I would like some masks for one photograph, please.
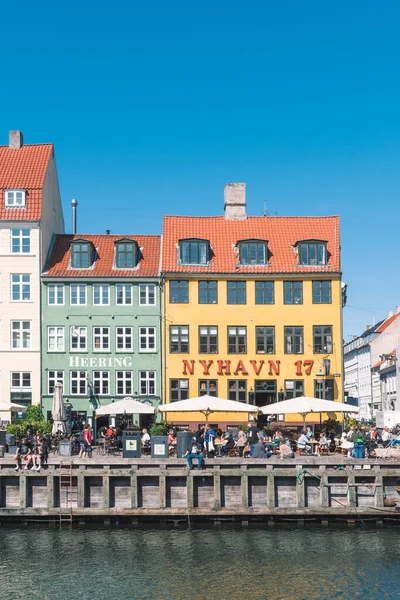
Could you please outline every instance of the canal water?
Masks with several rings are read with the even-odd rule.
[[[352,529],[273,527],[261,530],[221,529],[175,530],[91,527],[74,529],[40,526],[0,527],[0,600],[7,600],[240,600],[369,600],[400,599],[400,529],[395,527],[372,529],[360,525]]]

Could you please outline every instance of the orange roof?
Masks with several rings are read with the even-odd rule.
[[[208,217],[165,216],[163,228],[162,268],[163,272],[230,273],[244,274],[249,273],[271,273],[340,272],[339,216],[323,217],[248,217],[243,220],[227,220],[224,216]],[[197,238],[209,240],[213,255],[209,265],[203,267],[195,266],[182,266],[177,263],[177,245],[180,239]],[[240,266],[233,248],[239,240],[256,239],[267,240],[271,255],[268,266]],[[293,247],[298,240],[315,239],[327,241],[328,255],[328,265],[311,267],[298,265],[298,260]]]
[[[52,277],[138,277],[153,277],[159,275],[160,253],[160,244],[161,236],[157,235],[90,235],[78,234],[74,235],[60,234],[55,236],[54,242],[45,269],[44,275]],[[137,242],[142,254],[139,269],[113,269],[114,259],[114,242],[122,239],[128,239]],[[93,267],[88,269],[70,269],[70,244],[72,240],[85,240],[91,242],[96,250],[97,256]]]
[[[42,211],[42,196],[41,192],[47,170],[49,160],[53,150],[53,144],[36,144],[32,145],[24,145],[18,149],[14,149],[7,146],[0,146],[0,188],[2,192],[0,202],[0,220],[40,220]],[[4,203],[4,189],[26,189],[26,208],[5,208]]]
[[[385,330],[400,316],[400,312],[399,312],[390,317],[387,318],[375,331],[375,333],[381,333]]]

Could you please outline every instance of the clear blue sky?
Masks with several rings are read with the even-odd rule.
[[[7,143],[8,129],[22,129],[26,143],[54,141],[67,226],[70,227],[70,198],[79,200],[79,232],[160,232],[162,214],[221,214],[223,207],[223,182],[247,181],[249,214],[261,214],[265,198],[268,210],[283,215],[340,214],[342,226],[342,260],[344,279],[349,285],[348,306],[345,310],[345,336],[361,332],[365,325],[381,318],[400,301],[399,259],[397,254],[400,208],[400,51],[399,33],[400,5],[397,1],[339,0],[331,4],[315,0],[260,1],[146,2],[22,2],[2,6],[0,125],[0,143]]]

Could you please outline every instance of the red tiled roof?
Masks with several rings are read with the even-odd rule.
[[[199,217],[165,216],[163,227],[162,269],[164,272],[229,273],[245,274],[250,273],[271,273],[340,272],[340,244],[339,217],[249,217],[244,220],[226,220],[224,216],[212,217]],[[190,266],[181,266],[177,264],[177,245],[180,239],[197,238],[209,240],[213,255],[210,265],[204,267]],[[256,239],[268,240],[268,247],[271,253],[268,266],[239,266],[233,247],[239,240]],[[328,265],[312,267],[298,266],[298,260],[293,248],[298,240],[317,239],[327,241],[328,255]]]
[[[375,333],[381,333],[385,330],[400,316],[400,312],[399,312],[390,317],[387,318],[375,331]]]
[[[55,238],[50,256],[47,261],[45,276],[56,277],[152,277],[159,275],[160,255],[160,244],[161,236],[157,235],[88,235],[80,234],[75,235],[59,234]],[[138,269],[113,269],[114,257],[114,242],[123,239],[135,240],[141,250],[142,258]],[[91,241],[98,254],[92,269],[70,269],[70,244],[72,240],[84,240]]]
[[[370,368],[374,369],[381,366],[383,364],[388,360],[386,359],[385,359],[378,362]],[[391,351],[387,356],[396,356],[396,349],[395,349]]]
[[[53,144],[39,144],[35,145],[24,145],[18,149],[13,149],[8,146],[0,146],[0,188],[1,192],[0,207],[0,220],[40,220],[42,211],[42,189],[50,157],[53,150]],[[4,189],[26,189],[26,208],[5,208],[4,203]]]

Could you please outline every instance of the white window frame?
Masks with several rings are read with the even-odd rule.
[[[64,326],[47,326],[48,346],[48,352],[65,352],[65,330]],[[50,339],[54,339],[55,348],[51,348]],[[61,341],[60,348],[58,346],[58,341]]]
[[[58,283],[50,283],[47,285],[47,289],[48,293],[47,296],[48,304],[49,306],[53,306],[57,305],[59,306],[63,306],[65,302],[65,288],[64,284]],[[54,290],[54,302],[51,302],[50,297],[50,292]],[[62,301],[63,302],[59,302],[59,295],[61,291]]]
[[[117,353],[124,352],[133,352],[133,327],[127,326],[116,326],[115,336],[116,342],[115,350]],[[122,347],[119,347],[118,342],[120,339],[122,342]],[[127,338],[130,338],[130,345],[127,344]],[[122,330],[122,332],[118,333],[118,330]]]
[[[95,395],[104,396],[110,396],[110,371],[94,370],[92,371],[93,383],[93,388]],[[100,387],[100,391],[96,391],[96,381]],[[103,386],[105,383],[107,386],[107,390],[105,393],[103,390]]]
[[[61,383],[61,384],[64,390],[64,371],[62,370],[49,370],[47,373],[47,391],[48,395],[52,395],[55,389],[51,390],[51,384],[54,389],[56,383]]]
[[[32,372],[27,371],[19,372],[15,371],[10,373],[10,401],[17,402],[16,398],[11,397],[16,394],[18,399],[18,394],[20,394],[21,398],[20,402],[32,403]],[[19,386],[13,385],[13,375],[19,375]],[[24,375],[29,375],[29,385],[24,385]],[[30,399],[26,398],[22,398],[22,394],[30,394]]]
[[[110,327],[106,326],[93,326],[92,330],[93,340],[93,352],[110,352],[111,348],[110,347],[111,342],[110,337]],[[100,343],[100,347],[96,347],[96,339],[98,339]],[[104,347],[105,342],[107,343],[107,347]],[[100,330],[97,333],[96,330]]]
[[[122,306],[123,305],[127,305],[132,306],[133,304],[133,293],[132,284],[122,283],[120,284],[116,284],[115,289],[115,301],[116,305]],[[119,289],[120,290],[122,291],[122,302],[118,302]],[[129,293],[127,296],[127,291],[129,288],[130,296],[130,302],[127,302],[127,297],[128,299]]]
[[[96,306],[109,306],[110,304],[110,284],[95,283],[92,288],[93,296],[93,305]],[[95,293],[97,289],[99,293],[99,302],[95,302]],[[104,295],[106,291],[107,300],[105,303],[104,299]]]
[[[84,306],[82,305],[87,305],[87,284],[83,284],[79,283],[81,284],[70,284],[70,305],[75,306],[79,305]],[[76,290],[76,294],[77,302],[72,302],[73,289],[74,290]],[[81,302],[81,298],[82,290],[84,293],[84,302]]]
[[[26,255],[31,253],[31,229],[23,228],[16,228],[11,230],[11,254],[24,254]],[[25,252],[23,250],[24,245],[23,243],[25,239],[29,239],[29,250]],[[13,247],[13,240],[18,240],[19,244],[19,250],[14,252]],[[24,231],[28,231],[30,235],[24,235]]]
[[[26,208],[26,190],[20,189],[6,189],[4,193],[5,193],[5,208]],[[17,195],[21,195],[20,202],[17,202]]]
[[[70,395],[75,396],[83,396],[81,395],[87,396],[88,386],[87,371],[82,370],[78,369],[70,370]],[[85,385],[85,389],[84,392],[80,391],[80,383],[84,381]],[[73,381],[76,381],[78,390],[77,392],[73,392]],[[73,377],[73,373],[77,373],[76,377]]]
[[[13,320],[11,323],[11,346],[13,350],[19,350],[17,351],[26,350],[31,350],[31,321]],[[28,344],[24,346],[23,331],[29,332],[27,339]],[[14,332],[18,334],[15,338],[16,343],[18,344],[14,345]],[[29,324],[29,329],[23,326],[24,322]],[[19,324],[19,328],[14,328],[14,324]],[[17,342],[22,342],[22,345],[21,345]]]
[[[139,286],[139,306],[156,306],[156,285],[153,283],[140,283]],[[153,302],[150,302],[151,297],[151,291],[152,289]],[[142,302],[142,290],[144,293],[144,302]]]
[[[87,352],[88,348],[87,331],[87,326],[76,326],[72,325],[70,328],[70,351],[75,353],[80,352]],[[73,348],[72,341],[77,338],[79,340],[82,338],[85,342],[85,346],[81,348]],[[79,341],[78,346],[81,345]]]
[[[144,396],[156,396],[156,371],[152,371],[139,371],[139,395]],[[153,392],[150,391],[151,385],[153,385]],[[142,391],[142,385],[144,385],[145,391]]]
[[[116,371],[116,396],[128,396],[132,395],[133,387],[133,371]],[[123,383],[123,391],[121,392],[118,391],[118,385],[119,381]],[[126,385],[130,383],[130,389]]]
[[[23,273],[12,273],[10,277],[11,291],[11,295],[10,302],[31,302],[31,274]],[[24,292],[24,286],[29,286],[29,298],[23,298]],[[16,300],[14,297],[14,287],[18,292],[18,297]],[[28,281],[24,281],[23,278],[28,278]],[[18,280],[14,282],[14,278],[18,278]]]
[[[139,342],[139,353],[153,353],[157,351],[156,328],[155,326],[145,326],[138,328]],[[152,337],[154,340],[154,349],[150,344]],[[143,349],[141,343],[143,339],[145,342],[145,346]],[[152,334],[149,330],[153,330]]]

